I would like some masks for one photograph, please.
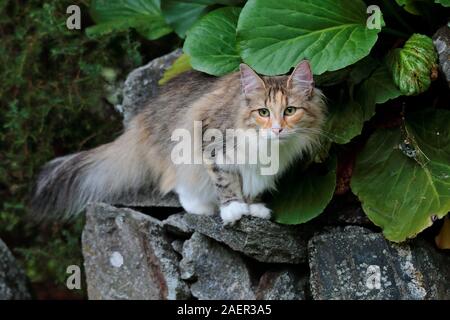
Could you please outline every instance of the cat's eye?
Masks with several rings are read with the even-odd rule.
[[[286,116],[290,116],[294,114],[295,114],[295,113],[297,109],[298,108],[294,107],[290,106],[291,107],[287,107],[284,112],[285,117]]]
[[[260,108],[262,109],[258,109],[259,115],[262,117],[268,117],[270,116],[270,112],[269,109],[265,108]]]

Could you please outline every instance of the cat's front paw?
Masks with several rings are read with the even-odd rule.
[[[233,224],[237,221],[240,220],[243,215],[245,215],[249,214],[249,208],[248,204],[241,202],[235,201],[233,201],[228,204],[220,207],[220,215],[223,221],[224,225],[228,225]]]
[[[258,217],[264,219],[270,219],[271,215],[271,210],[261,203],[256,203],[258,204],[250,204],[249,209],[249,213],[251,216]]]

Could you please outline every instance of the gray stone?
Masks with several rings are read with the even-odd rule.
[[[183,258],[180,264],[180,271],[184,278],[194,281],[190,287],[193,296],[199,299],[206,300],[230,300],[255,299],[251,286],[250,274],[244,261],[240,255],[226,247],[204,236],[199,233],[195,232],[190,239],[185,242],[183,248]]]
[[[305,300],[305,295],[304,291],[306,283],[306,278],[299,278],[292,270],[284,270],[282,271],[271,271],[264,273],[260,279],[258,287],[256,290],[256,299],[261,300]]]
[[[416,240],[411,243],[397,244],[391,243],[385,239],[383,235],[361,227],[350,226],[343,228],[336,228],[313,237],[309,243],[309,263],[311,271],[310,280],[311,292],[314,299],[412,299],[416,300],[429,299],[450,299],[450,267],[450,257],[438,253],[433,247],[422,240]]]
[[[180,279],[178,268],[178,258],[171,246],[171,241],[166,235],[161,222],[153,218],[129,209],[120,209],[104,204],[93,204],[87,209],[86,222],[82,237],[82,243],[88,293],[90,299],[182,299],[189,298],[188,286]]]
[[[26,277],[25,273],[19,265],[10,251],[2,240],[0,240],[0,300],[26,300],[31,299],[31,295],[29,290],[27,277]]]
[[[164,73],[181,54],[182,50],[178,49],[168,54],[153,60],[147,64],[132,71],[128,76],[124,84],[123,93],[123,100],[121,105],[115,106],[119,111],[123,113],[125,126],[127,124],[149,100],[150,98],[155,96],[158,92],[159,87],[158,82],[162,77]]]
[[[190,236],[194,231],[187,223],[184,216],[186,214],[182,213],[178,213],[180,214],[175,214],[171,215],[165,220],[163,222],[164,227],[171,233],[180,236]]]
[[[185,214],[184,218],[187,224],[194,230],[218,241],[224,243],[233,249],[262,262],[277,263],[300,263],[306,261],[307,236],[304,226],[294,226],[282,225],[266,220],[258,218],[245,216],[233,226],[224,226],[219,216],[204,216],[189,214]]]
[[[184,242],[184,241],[178,239],[176,240],[175,240],[171,243],[172,249],[176,252],[181,255],[182,254],[182,250]]]
[[[433,42],[438,53],[439,59],[440,69],[444,75],[450,87],[450,26],[443,26],[437,31],[433,37]]]
[[[327,225],[347,225],[370,226],[374,224],[372,223],[364,212],[361,207],[347,207],[341,210],[337,210],[330,214],[324,214],[323,217]],[[320,215],[319,220],[321,216]]]

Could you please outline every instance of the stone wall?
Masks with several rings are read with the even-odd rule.
[[[0,240],[0,300],[25,300],[31,298],[28,282],[24,271],[19,265],[10,251],[2,240]]]
[[[189,214],[173,214],[163,221],[128,208],[119,208],[105,204],[93,204],[87,212],[87,221],[83,236],[83,250],[89,299],[286,299],[290,300],[317,299],[450,299],[450,256],[437,252],[431,244],[420,238],[401,245],[390,243],[379,233],[362,226],[351,225],[343,227],[324,224],[324,218],[318,223],[309,223],[298,226],[288,226],[253,217],[245,217],[233,226],[223,226],[219,217],[201,216]],[[348,216],[354,215],[355,211],[349,211]]]

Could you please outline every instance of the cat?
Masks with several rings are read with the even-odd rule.
[[[210,215],[219,211],[224,224],[233,224],[246,214],[269,220],[271,212],[260,200],[260,195],[265,191],[275,189],[277,178],[297,159],[314,152],[320,147],[320,132],[326,117],[326,109],[322,92],[315,87],[309,62],[305,60],[297,65],[291,75],[277,76],[260,76],[247,65],[241,63],[239,71],[222,77],[213,77],[197,71],[188,71],[174,78],[161,87],[159,94],[132,119],[122,135],[112,142],[90,150],[58,158],[45,165],[38,177],[31,203],[31,213],[40,218],[56,216],[69,218],[84,210],[89,202],[113,203],[124,194],[134,195],[144,186],[151,185],[156,187],[162,195],[172,192],[176,193],[183,208],[191,214]],[[254,129],[257,133],[265,132],[265,139],[278,142],[279,152],[278,172],[270,175],[262,175],[258,164],[221,164],[214,162],[214,154],[208,163],[194,164],[175,164],[172,157],[176,142],[171,138],[174,131],[181,128],[192,132],[194,121],[201,121],[201,130],[215,129],[224,132],[228,129]],[[223,139],[215,142],[226,145],[229,141]],[[198,148],[205,149],[203,142]]]

